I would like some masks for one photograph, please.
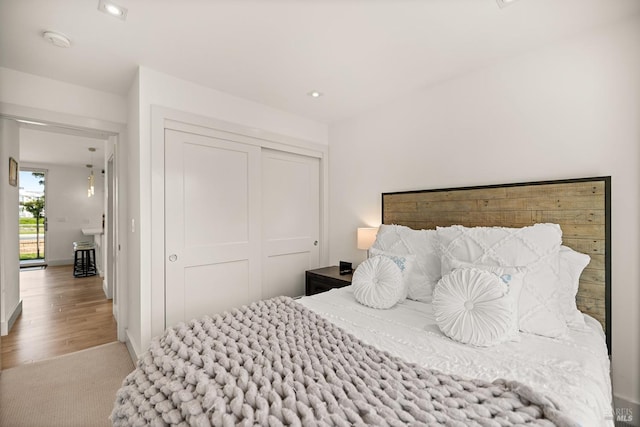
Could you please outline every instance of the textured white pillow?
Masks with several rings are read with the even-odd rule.
[[[452,266],[454,270],[461,269],[466,269],[473,268],[491,273],[500,278],[502,282],[508,285],[509,295],[513,304],[514,317],[511,332],[510,330],[508,338],[514,341],[520,341],[519,330],[519,303],[524,284],[524,278],[528,270],[523,267],[502,267],[483,265],[478,265],[456,261],[453,261]]]
[[[511,339],[517,334],[517,315],[515,311],[517,305],[517,301],[510,289],[497,274],[477,268],[460,268],[444,276],[436,285],[433,296],[433,306],[437,324],[444,334],[456,341],[482,347],[492,346]]]
[[[583,314],[577,309],[576,302],[576,296],[578,291],[580,275],[584,269],[590,262],[590,256],[576,251],[566,246],[561,246],[559,254],[559,263],[560,268],[559,277],[559,287],[560,291],[559,296],[560,309],[568,326],[574,328],[582,329],[586,327]]]
[[[397,264],[387,257],[380,256],[376,256],[366,260],[358,266],[353,275],[352,282],[354,295],[357,301],[362,304],[373,308],[382,309],[387,309],[392,307],[401,299],[404,289],[402,274],[400,269]]]
[[[436,230],[414,230],[406,226],[382,224],[379,229],[372,248],[403,255],[403,254],[416,255],[415,263],[409,277],[408,298],[414,300],[426,302],[431,301],[434,286],[441,277],[440,266],[441,262],[437,244]]]
[[[408,288],[410,281],[410,277],[415,261],[415,255],[409,254],[402,255],[389,252],[374,248],[370,248],[369,253],[369,257],[378,256],[385,256],[394,262],[400,269],[402,273],[403,283],[403,293],[400,300],[406,299],[408,294]]]
[[[467,228],[462,226],[438,227],[437,233],[442,259],[442,271],[444,275],[451,270],[452,261],[457,260],[467,263],[508,267],[510,266],[527,267],[527,272],[524,278],[524,285],[519,304],[519,326],[521,331],[552,337],[559,337],[567,334],[567,325],[561,312],[558,300],[559,294],[559,249],[561,245],[562,232],[558,224],[534,224],[536,225],[520,228],[486,227]]]

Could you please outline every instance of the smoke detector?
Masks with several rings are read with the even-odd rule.
[[[69,38],[64,34],[53,31],[45,31],[42,35],[44,39],[48,41],[55,46],[63,48],[69,48],[71,44]]]

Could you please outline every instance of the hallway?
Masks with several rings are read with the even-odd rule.
[[[23,302],[23,311],[8,335],[2,338],[2,370],[15,366],[61,355],[111,342],[116,341],[116,323],[112,313],[112,301],[106,299],[102,286],[102,278],[98,276],[83,278],[73,278],[72,266],[58,266],[20,272],[21,297]]]

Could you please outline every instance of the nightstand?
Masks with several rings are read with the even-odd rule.
[[[346,286],[351,285],[352,278],[352,274],[340,275],[338,266],[333,266],[311,270],[306,271],[306,278],[305,295],[309,296],[336,288],[340,288]]]

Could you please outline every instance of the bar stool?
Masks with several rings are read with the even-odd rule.
[[[95,261],[95,244],[92,242],[73,242],[74,254],[74,269],[73,273],[74,277],[86,277],[96,275],[97,273]]]

